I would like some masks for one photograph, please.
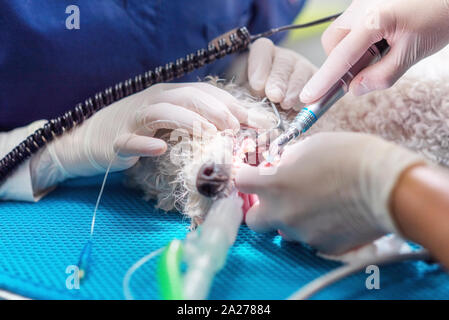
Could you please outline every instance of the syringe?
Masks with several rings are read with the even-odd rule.
[[[388,42],[384,39],[372,45],[353,67],[318,101],[302,109],[295,118],[286,131],[277,138],[270,146],[270,158],[273,158],[282,153],[284,146],[304,133],[333,105],[348,92],[349,86],[354,77],[363,69],[379,60],[388,52],[389,48]]]

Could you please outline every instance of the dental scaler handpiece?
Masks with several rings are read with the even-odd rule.
[[[354,66],[336,83],[333,86],[320,100],[302,109],[295,118],[286,131],[277,138],[270,146],[270,156],[274,157],[281,154],[285,145],[297,138],[308,130],[326,111],[348,92],[349,86],[354,77],[363,69],[379,60],[388,52],[389,48],[388,42],[384,39],[372,45]]]

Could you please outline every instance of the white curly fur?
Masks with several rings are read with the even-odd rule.
[[[322,131],[349,131],[371,133],[421,153],[429,159],[445,166],[449,166],[449,63],[449,52],[447,49],[421,62],[413,68],[389,90],[374,93],[358,98],[349,94],[339,102],[325,115],[312,128],[306,136]],[[201,143],[195,142],[187,142],[195,151],[191,153],[174,153],[176,143],[169,141],[169,134],[165,133],[163,137],[170,145],[169,151],[164,155],[157,158],[141,159],[128,173],[128,184],[143,190],[146,199],[156,199],[158,207],[165,210],[175,209],[191,217],[193,226],[200,223],[212,200],[205,198],[198,193],[195,187],[195,179],[200,166],[206,161],[212,159],[222,159],[233,150],[232,144],[226,143],[227,136],[222,134]],[[265,112],[274,126],[275,120],[269,106],[257,99],[250,96],[246,89],[230,84],[224,86],[220,83],[215,83],[232,94],[253,112]],[[199,162],[197,152],[204,154]],[[178,161],[173,161],[173,155]]]
[[[169,133],[165,132],[157,136],[167,141],[168,149],[166,153],[156,158],[141,158],[136,165],[127,171],[127,185],[144,191],[144,200],[157,199],[157,207],[166,211],[175,210],[185,213],[191,218],[193,227],[201,223],[213,200],[199,194],[196,188],[196,177],[201,166],[205,163],[211,161],[217,164],[232,164],[234,157],[233,152],[235,148],[234,143],[238,142],[233,137],[232,133],[220,132],[215,137],[191,137],[185,132],[175,130]],[[231,83],[225,85],[221,82],[214,78],[210,78],[209,82],[224,89],[234,95],[248,111],[250,120],[252,113],[264,114],[265,124],[271,127],[275,126],[276,119],[269,105],[251,96],[246,90]],[[237,136],[242,138],[245,134],[245,130],[241,130]]]

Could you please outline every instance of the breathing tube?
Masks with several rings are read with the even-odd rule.
[[[304,28],[335,20],[341,13],[304,24],[289,25],[272,29],[256,35],[251,35],[246,27],[236,28],[220,36],[209,43],[207,49],[201,49],[175,61],[159,67],[109,87],[82,102],[77,104],[74,109],[67,111],[62,115],[47,122],[40,128],[35,131],[0,160],[0,185],[26,160],[53,140],[81,124],[98,111],[124,98],[141,91],[155,84],[171,81],[224,57],[228,55],[246,50],[249,44],[262,37],[270,36],[277,33],[293,29]]]

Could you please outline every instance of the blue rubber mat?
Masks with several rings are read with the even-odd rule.
[[[98,212],[90,268],[86,279],[81,282],[80,289],[66,289],[67,266],[76,264],[81,250],[88,238],[92,213],[102,178],[81,179],[67,182],[37,204],[0,202],[0,288],[33,298],[44,299],[123,299],[122,282],[126,270],[137,260],[146,254],[165,245],[174,238],[183,239],[188,231],[188,222],[176,213],[167,213],[154,209],[153,205],[142,200],[137,192],[124,188],[121,175],[115,174],[110,177]],[[242,226],[236,244],[231,250],[226,266],[215,279],[211,293],[210,299],[284,299],[301,286],[338,266],[338,264],[318,258],[311,249],[300,244],[287,243],[275,234],[257,234]],[[440,299],[449,298],[449,276],[437,265],[420,262],[406,262],[380,268],[380,290],[366,290],[365,285],[367,274],[362,273],[349,277],[316,295],[314,299]],[[138,299],[158,299],[159,295],[155,278],[156,260],[152,260],[135,273],[131,282],[132,294]]]

